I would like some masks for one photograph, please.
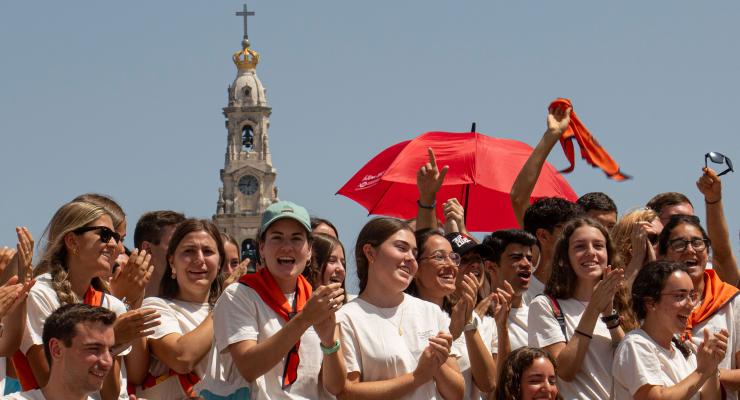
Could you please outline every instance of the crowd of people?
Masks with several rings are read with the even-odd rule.
[[[35,240],[27,228],[17,227],[17,248],[0,250],[0,372],[5,398],[12,399],[362,399],[737,399],[740,388],[740,278],[723,211],[721,180],[713,169],[704,167],[696,185],[707,207],[703,225],[686,194],[662,193],[620,217],[614,201],[602,192],[587,193],[574,202],[559,198],[530,199],[545,160],[568,126],[570,109],[551,109],[546,132],[519,173],[509,196],[520,228],[494,231],[479,241],[466,230],[464,207],[455,199],[436,199],[447,172],[436,165],[433,149],[417,174],[418,214],[412,221],[380,216],[367,222],[353,244],[359,293],[346,292],[346,251],[337,228],[328,220],[310,216],[306,208],[287,200],[271,204],[261,216],[257,259],[240,259],[239,244],[209,221],[166,210],[147,212],[135,223],[133,251],[123,246],[128,222],[122,207],[106,195],[84,194],[62,205],[52,216],[34,258]],[[438,208],[444,213],[444,223],[437,219]]]

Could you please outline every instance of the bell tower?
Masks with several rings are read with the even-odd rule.
[[[249,257],[256,262],[256,238],[260,223],[262,212],[272,203],[277,201],[276,172],[272,165],[268,136],[271,109],[268,105],[264,88],[255,71],[260,59],[259,53],[250,48],[247,30],[247,17],[255,15],[244,5],[242,11],[236,12],[237,16],[243,17],[244,31],[241,49],[233,54],[232,59],[237,69],[236,78],[228,89],[228,104],[223,110],[227,132],[227,142],[224,168],[219,171],[222,185],[219,189],[216,214],[214,220],[219,229],[231,235],[241,244],[242,257]]]

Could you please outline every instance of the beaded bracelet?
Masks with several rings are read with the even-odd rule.
[[[322,344],[320,342],[320,347],[324,355],[330,355],[336,353],[340,348],[340,344],[339,340],[335,340],[335,341],[334,345],[330,347],[326,347]]]

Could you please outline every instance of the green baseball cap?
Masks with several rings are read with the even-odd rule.
[[[263,234],[276,220],[287,218],[292,219],[298,222],[309,232],[311,232],[310,217],[308,212],[305,208],[290,201],[280,201],[270,205],[263,213],[260,231]]]

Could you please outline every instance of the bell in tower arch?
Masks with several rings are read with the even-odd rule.
[[[242,129],[242,151],[252,151],[254,147],[254,135],[251,125],[245,125]]]

